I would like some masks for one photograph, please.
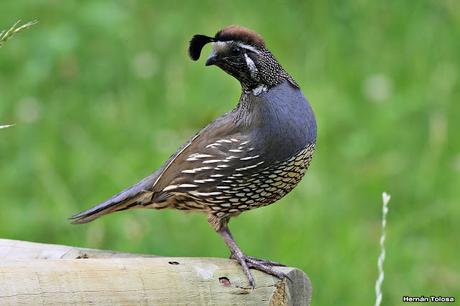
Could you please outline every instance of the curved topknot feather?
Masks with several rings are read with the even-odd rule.
[[[199,59],[201,52],[202,48],[208,43],[214,41],[213,37],[209,37],[204,35],[196,34],[198,35],[194,35],[190,42],[189,49],[189,55],[191,59],[195,61]]]
[[[240,41],[253,46],[261,48],[265,48],[265,44],[262,36],[257,33],[256,32],[241,26],[236,25],[232,25],[225,28],[216,33],[214,39],[217,41],[228,41],[232,40],[236,41]]]

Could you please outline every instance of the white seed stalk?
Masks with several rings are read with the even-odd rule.
[[[18,20],[12,27],[7,30],[0,31],[0,49],[6,41],[16,34],[20,32],[29,28],[37,23],[37,21],[36,20],[20,25],[21,20]]]
[[[384,273],[383,266],[385,258],[385,247],[384,245],[386,233],[386,228],[388,208],[388,204],[391,198],[391,196],[385,192],[383,192],[382,195],[383,204],[382,209],[382,231],[380,239],[380,245],[381,251],[377,261],[378,271],[379,274],[375,284],[375,289],[376,297],[375,306],[380,306],[382,299],[382,286],[384,279]]]
[[[21,20],[18,20],[12,27],[7,30],[0,31],[0,49],[6,41],[16,34],[20,32],[29,28],[38,22],[39,21],[33,20],[35,21],[28,22],[22,25],[20,25]],[[0,129],[4,129],[13,126],[13,124],[8,125],[4,125],[0,124]]]

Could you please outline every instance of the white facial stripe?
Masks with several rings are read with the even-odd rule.
[[[257,49],[252,46],[241,43],[238,43],[238,46],[244,49],[246,49],[257,54],[261,54],[260,53]]]
[[[251,76],[254,80],[257,76],[258,72],[258,70],[253,60],[245,53],[244,55],[245,57],[246,62],[250,71]]]
[[[222,41],[212,42],[212,46],[214,51],[216,52],[220,52],[225,50],[228,46],[234,43],[235,42],[231,40],[229,41]],[[261,52],[254,47],[253,46],[242,43],[237,43],[237,45],[241,48],[248,50],[257,54],[261,54],[259,53]]]

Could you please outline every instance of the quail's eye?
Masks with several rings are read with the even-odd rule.
[[[232,55],[240,55],[241,53],[241,48],[236,46],[232,47],[231,51]]]

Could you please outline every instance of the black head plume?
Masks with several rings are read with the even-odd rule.
[[[202,48],[208,43],[215,41],[215,39],[211,37],[203,35],[197,34],[199,35],[194,35],[190,42],[189,49],[189,54],[191,58],[191,59],[195,61],[199,59],[201,52]]]

